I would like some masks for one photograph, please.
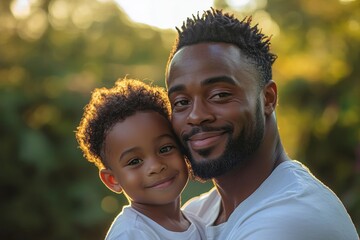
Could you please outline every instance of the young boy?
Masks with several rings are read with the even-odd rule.
[[[106,239],[182,239],[206,239],[203,225],[197,217],[189,213],[185,213],[180,210],[180,195],[188,180],[188,169],[171,127],[170,119],[170,107],[166,93],[162,88],[150,86],[140,81],[124,79],[116,82],[114,87],[109,89],[103,88],[95,89],[89,103],[85,108],[84,114],[76,133],[76,137],[85,157],[99,168],[99,174],[102,181],[109,189],[117,193],[124,192],[131,206],[125,206],[122,211],[114,220],[107,234]]]

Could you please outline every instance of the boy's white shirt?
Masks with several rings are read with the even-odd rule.
[[[163,240],[201,240],[206,239],[204,231],[205,227],[201,220],[193,214],[189,213],[184,213],[185,217],[189,220],[191,224],[187,230],[183,232],[178,232],[170,231],[166,229],[148,217],[142,214],[134,209],[130,206],[125,206],[122,211],[114,220],[105,238],[107,240],[113,240],[117,239],[128,240],[140,239]]]

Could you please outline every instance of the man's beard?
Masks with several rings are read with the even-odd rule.
[[[256,105],[256,116],[255,123],[248,124],[246,128],[242,130],[240,134],[234,138],[232,137],[233,127],[229,126],[224,128],[229,136],[224,152],[220,157],[213,159],[207,159],[211,151],[211,149],[197,153],[207,160],[196,161],[192,155],[187,145],[183,146],[186,154],[191,164],[192,170],[195,176],[203,180],[206,180],[220,176],[224,174],[235,167],[240,164],[244,165],[255,151],[257,150],[262,142],[264,133],[264,118],[261,112],[259,98]],[[209,129],[205,127],[199,127],[204,131],[209,131]]]

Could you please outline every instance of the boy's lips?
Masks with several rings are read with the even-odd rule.
[[[165,188],[171,185],[175,179],[177,175],[176,173],[176,175],[167,177],[156,181],[155,182],[150,184],[150,185],[146,187],[149,188],[156,188],[158,189]]]

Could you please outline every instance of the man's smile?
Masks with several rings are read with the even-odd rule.
[[[196,151],[197,150],[201,150],[207,148],[214,147],[215,145],[225,141],[224,137],[226,133],[226,131],[216,131],[214,132],[203,132],[197,133],[190,137],[187,141],[189,145],[190,148]]]

